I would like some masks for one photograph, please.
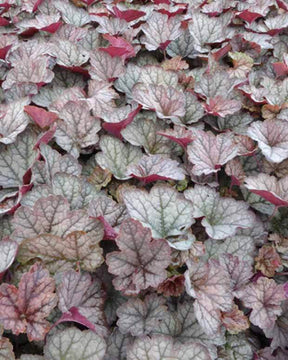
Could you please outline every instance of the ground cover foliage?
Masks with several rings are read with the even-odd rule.
[[[0,359],[43,360],[165,360],[283,360],[288,358],[288,69],[288,0],[156,0],[152,1],[90,0],[0,0],[0,279]]]

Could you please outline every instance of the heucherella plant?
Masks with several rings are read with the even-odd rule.
[[[288,0],[0,0],[0,360],[288,360],[288,26]]]

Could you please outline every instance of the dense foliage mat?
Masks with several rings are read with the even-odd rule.
[[[0,282],[0,359],[43,360],[288,360],[288,10],[288,0],[126,0],[0,0]]]

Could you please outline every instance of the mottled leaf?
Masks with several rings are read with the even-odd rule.
[[[179,360],[212,360],[206,347],[198,343],[191,343],[183,345],[179,344],[174,344],[172,337],[157,335],[155,335],[150,338],[146,337],[138,338],[133,344],[130,348],[127,353],[127,360],[143,360],[147,359],[152,360],[164,360],[168,359]]]
[[[31,239],[42,234],[49,234],[57,236],[64,237],[74,231],[84,231],[87,233],[92,232],[92,234],[99,233],[99,237],[104,234],[99,221],[94,219],[90,219],[84,210],[78,210],[70,211],[70,207],[68,201],[61,196],[51,195],[45,198],[41,198],[34,204],[33,209],[25,206],[20,207],[15,214],[13,223],[15,230],[12,238],[20,242],[26,239]]]
[[[49,338],[44,348],[44,353],[45,359],[50,360],[67,360],[72,359],[99,360],[103,360],[106,350],[106,344],[104,340],[98,335],[90,330],[82,331],[74,327],[72,327],[56,333]]]
[[[265,329],[273,327],[277,318],[277,315],[281,315],[282,312],[281,307],[281,303],[285,298],[285,294],[284,290],[283,285],[278,285],[273,279],[269,279],[264,277],[260,277],[256,283],[252,283],[248,285],[243,289],[239,292],[239,296],[245,306],[252,309],[252,311],[249,318],[252,323],[258,326],[263,329]]]
[[[140,290],[148,288],[149,286],[156,287],[166,278],[166,272],[165,268],[170,264],[170,249],[168,244],[163,240],[152,240],[150,229],[145,228],[137,221],[129,219],[123,222],[121,226],[119,236],[115,239],[120,251],[109,253],[106,257],[106,261],[110,272],[116,276],[113,282],[116,289],[122,291],[128,295],[138,294]]]
[[[258,145],[266,159],[272,162],[279,163],[284,160],[288,158],[288,139],[287,122],[280,120],[266,120],[263,122],[257,121],[252,124],[248,129],[247,133],[252,139],[257,141]]]
[[[179,163],[177,161],[162,157],[161,155],[144,155],[139,162],[133,165],[129,165],[127,170],[132,176],[145,181],[146,182],[161,180],[185,180],[185,173],[183,169],[179,167]]]
[[[131,145],[122,143],[119,139],[109,136],[105,135],[101,137],[99,144],[102,151],[96,154],[96,161],[103,169],[107,169],[112,172],[115,177],[122,180],[131,178],[130,173],[127,168],[130,165],[139,161],[142,155],[142,151],[138,148]]]
[[[204,217],[201,222],[210,237],[216,239],[224,239],[235,234],[238,228],[252,228],[255,222],[255,217],[253,213],[247,209],[250,207],[243,201],[237,201],[232,198],[221,198],[218,192],[213,189],[206,186],[195,185],[194,189],[189,189],[185,191],[185,197],[193,203],[193,216],[197,218]]]
[[[98,137],[97,133],[101,128],[99,120],[91,116],[88,104],[82,101],[76,102],[68,101],[59,114],[59,118],[63,120],[58,122],[58,126],[55,134],[56,142],[65,150],[77,158],[82,149],[98,142]]]
[[[197,263],[190,261],[187,263],[188,269],[185,273],[185,284],[187,293],[194,298],[195,298],[194,307],[196,317],[203,329],[208,335],[212,335],[216,332],[219,332],[221,323],[221,311],[230,311],[232,308],[232,303],[233,299],[231,281],[229,276],[223,267],[215,260],[209,260],[209,263]]]
[[[81,273],[71,270],[63,274],[60,284],[57,289],[57,293],[59,300],[59,304],[58,306],[62,313],[69,313],[71,308],[77,308],[78,312],[87,319],[94,325],[96,333],[104,336],[107,335],[107,330],[105,326],[104,311],[104,293],[101,289],[101,283],[97,280],[93,280],[91,276],[87,273]]]
[[[133,187],[125,189],[123,192],[123,199],[128,211],[129,215],[135,219],[140,221],[143,225],[149,227],[152,231],[152,236],[155,238],[164,238],[168,236],[174,236],[183,234],[194,222],[192,215],[192,206],[189,201],[185,200],[182,194],[178,193],[175,189],[167,185],[159,185],[154,186],[149,193],[145,190],[138,189]]]
[[[22,186],[23,182],[23,177],[28,170],[30,169],[37,157],[38,153],[34,148],[36,141],[36,134],[28,130],[18,136],[15,142],[7,147],[2,144],[0,146],[0,185],[5,188]]]
[[[129,300],[118,308],[117,311],[118,318],[117,324],[121,332],[125,334],[130,333],[134,336],[138,336],[145,335],[151,333],[161,320],[166,310],[165,299],[153,294],[150,295],[145,297],[144,301],[138,298]]]
[[[23,263],[27,263],[30,259],[40,258],[47,266],[51,272],[55,272],[59,270],[64,270],[77,267],[78,264],[83,270],[94,271],[103,263],[102,252],[99,243],[103,237],[103,232],[101,224],[99,222],[97,235],[86,234],[84,231],[76,231],[70,232],[65,238],[50,234],[45,234],[32,238],[26,240],[21,243],[18,256],[18,260]]]
[[[251,176],[247,177],[245,181],[245,185],[249,190],[258,195],[262,197],[273,204],[278,207],[284,206],[288,206],[287,190],[288,186],[288,175],[279,180],[275,177],[262,173],[255,176]]]
[[[29,341],[37,340],[35,341],[43,340],[50,327],[50,323],[45,320],[57,303],[57,298],[54,292],[55,288],[54,280],[49,276],[49,272],[43,268],[39,263],[35,263],[28,272],[23,274],[19,283],[18,289],[13,285],[5,283],[0,286],[0,320],[5,329],[10,329],[13,333],[17,335],[26,331]]]
[[[230,135],[226,134],[215,135],[210,132],[199,131],[195,134],[196,138],[187,148],[188,156],[189,160],[194,164],[193,173],[196,175],[206,174],[205,175],[218,172],[222,166],[230,160],[237,156],[238,150]]]
[[[155,50],[160,47],[163,50],[165,50],[166,46],[173,40],[177,39],[182,33],[180,26],[181,26],[181,21],[176,17],[167,18],[169,17],[165,14],[162,14],[158,12],[153,12],[146,24],[142,25],[141,28],[145,35],[140,41],[146,46],[147,50]]]

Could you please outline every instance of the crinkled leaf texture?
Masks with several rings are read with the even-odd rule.
[[[21,278],[19,284],[18,289],[13,285],[5,283],[0,286],[0,320],[5,329],[10,329],[16,335],[26,332],[28,337],[29,341],[36,341],[43,340],[50,328],[50,324],[46,319],[57,303],[57,297],[54,292],[55,288],[55,282],[49,275],[48,270],[44,269],[39,263],[35,263],[28,272],[24,273]]]
[[[49,338],[44,348],[44,353],[45,359],[50,360],[57,360],[61,359],[65,360],[76,359],[99,360],[103,360],[106,350],[106,344],[103,338],[93,332],[89,330],[82,331],[74,327],[71,327],[57,332]]]
[[[232,198],[222,198],[212,187],[196,185],[193,189],[186,190],[184,194],[186,198],[192,202],[193,206],[193,216],[196,218],[203,218],[201,222],[209,236],[214,239],[224,239],[235,234],[238,228],[252,228],[255,222],[255,217],[254,213],[248,210],[249,206],[245,202],[236,200]]]
[[[142,226],[141,223],[132,219],[127,219],[122,223],[118,237],[115,239],[120,251],[110,253],[105,257],[109,272],[116,276],[112,282],[117,290],[121,290],[124,294],[131,295],[138,294],[143,289],[147,289],[149,286],[156,287],[166,278],[166,268],[170,262],[170,247],[163,239],[153,240],[151,236],[151,230]]]
[[[149,227],[152,231],[152,236],[155,238],[164,238],[168,236],[174,236],[183,234],[194,222],[191,203],[187,200],[173,188],[168,185],[159,185],[154,186],[149,193],[145,190],[139,189],[133,187],[125,189],[122,193],[124,202],[127,208],[129,215],[133,218],[140,221],[143,225]]]

